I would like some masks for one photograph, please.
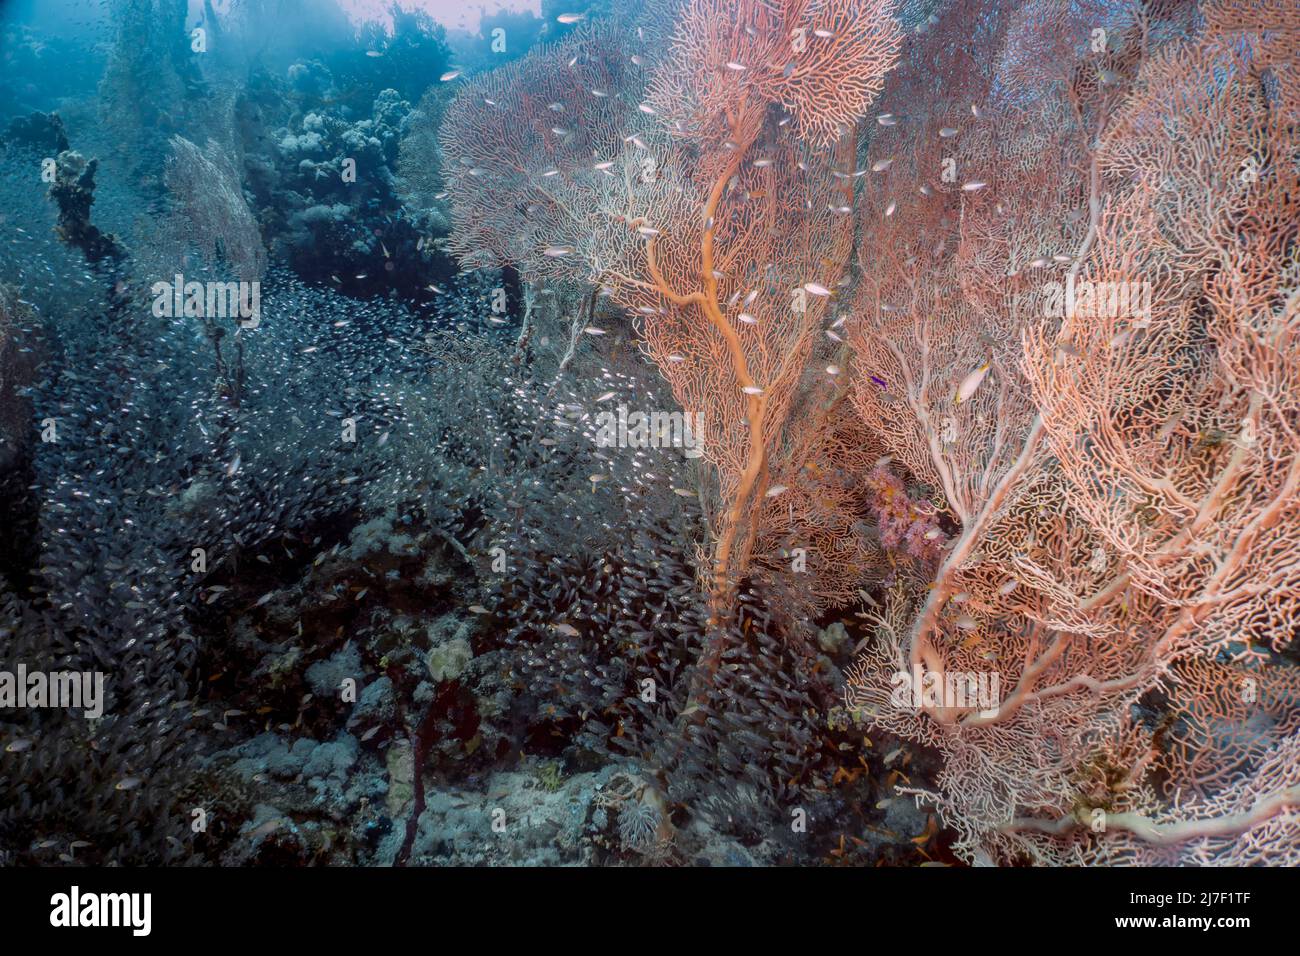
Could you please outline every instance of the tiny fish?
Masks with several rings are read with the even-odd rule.
[[[756,386],[745,386],[740,390],[747,395],[759,395],[763,394],[763,388]]]
[[[896,210],[897,206],[897,202],[891,200],[886,207],[884,214],[886,217],[890,217]]]
[[[572,637],[580,636],[580,632],[570,624],[563,623],[551,625],[556,632]]]
[[[746,66],[736,61],[728,61],[725,65],[728,70],[737,71],[742,71],[746,70]]]
[[[889,113],[878,115],[877,120],[878,124],[885,126],[892,126],[897,124],[898,120],[893,114]]]
[[[477,614],[487,614],[491,613],[489,610],[481,605],[476,604],[468,606],[468,610]]]
[[[813,295],[821,297],[829,296],[832,292],[824,286],[815,282],[804,283],[803,289]]]
[[[978,388],[986,376],[991,363],[987,362],[968,374],[960,384],[955,395],[954,401],[958,404],[969,400]]]
[[[567,25],[576,23],[585,19],[586,13],[564,13],[557,16],[557,22]]]
[[[882,172],[888,169],[894,160],[892,157],[878,160],[870,167],[872,172]]]
[[[951,138],[956,136],[958,132],[957,129],[950,127],[944,127],[939,130],[939,136],[942,138]]]
[[[787,486],[781,484],[777,484],[769,488],[765,493],[765,497],[771,498],[776,497],[788,490]]]
[[[448,82],[458,77],[462,72],[458,69],[453,69],[442,74],[439,81]]]
[[[971,192],[979,190],[985,187],[988,184],[984,181],[973,180],[962,185],[962,190],[964,191]]]

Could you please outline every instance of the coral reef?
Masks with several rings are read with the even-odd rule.
[[[457,866],[1294,864],[1300,851],[1300,350],[1299,22],[1283,0],[1185,2],[657,0],[486,14],[475,37],[396,7],[356,27],[330,2],[308,30],[299,6],[115,0],[92,43],[0,21],[0,226],[0,670],[100,676],[103,700],[0,707],[0,860],[24,865]]]

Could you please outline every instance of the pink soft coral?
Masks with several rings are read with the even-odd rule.
[[[915,499],[909,496],[901,480],[881,464],[867,476],[867,485],[871,493],[868,503],[877,522],[881,544],[889,550],[902,551],[914,558],[923,561],[936,561],[940,556],[945,537],[940,527],[932,505],[927,501]]]

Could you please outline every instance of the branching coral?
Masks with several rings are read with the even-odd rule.
[[[987,170],[960,171],[950,187],[922,182],[924,201],[946,192],[959,200],[930,253],[891,233],[891,220],[923,201],[903,198],[886,213],[880,268],[864,282],[869,312],[851,340],[898,396],[860,380],[859,406],[885,421],[890,449],[916,474],[942,488],[959,530],[906,632],[892,630],[865,657],[850,681],[849,699],[876,723],[940,747],[947,758],[936,800],[969,854],[1054,862],[1287,862],[1296,848],[1294,752],[1295,667],[1286,658],[1298,621],[1294,543],[1300,531],[1296,391],[1296,141],[1284,85],[1275,81],[1276,32],[1289,29],[1280,16],[1253,30],[1239,19],[1226,41],[1223,12],[1212,6],[1203,35],[1157,43],[1152,11],[1134,6],[1127,29],[1091,61],[1078,24],[1073,69],[1055,63],[1062,82],[1037,96],[1036,111],[1060,118],[1046,128],[1051,151],[1032,144],[1044,133],[1014,120],[1015,95],[976,103],[985,120],[998,109],[1003,140],[979,140],[981,119],[951,129],[959,169],[976,160]],[[891,705],[883,683],[896,671],[925,674],[941,686],[950,675],[994,672],[1004,692],[995,706],[977,709],[941,699],[911,711]],[[942,297],[899,323],[891,317],[921,295]],[[1048,29],[1022,11],[1007,36]],[[962,399],[982,354],[990,378]]]
[[[259,280],[265,268],[265,254],[256,222],[245,201],[235,169],[216,142],[210,141],[204,150],[179,135],[171,140],[172,153],[167,162],[166,183],[180,221],[174,226],[181,241],[199,248],[209,267],[227,266],[239,279],[249,282]]]
[[[828,525],[807,509],[828,506],[833,495],[796,495],[769,510],[766,499],[803,483],[801,454],[814,447],[791,422],[797,411],[807,430],[833,429],[840,408],[833,383],[809,381],[806,370],[853,234],[847,211],[852,181],[843,150],[827,156],[804,145],[824,146],[860,117],[896,55],[898,32],[887,5],[810,8],[790,3],[779,9],[731,0],[723,5],[685,4],[668,53],[653,71],[644,103],[639,65],[650,51],[632,52],[625,37],[596,28],[472,84],[452,104],[443,134],[457,231],[452,243],[466,262],[516,263],[530,277],[580,277],[596,283],[638,317],[646,353],[658,365],[683,409],[704,412],[704,455],[717,471],[716,515],[710,587],[721,606],[748,569],[759,537],[776,540],[762,517],[797,508],[804,517],[792,526]],[[812,32],[787,72],[772,60],[795,31]],[[829,60],[854,77],[831,96]],[[783,117],[769,107],[784,99],[793,111]]]

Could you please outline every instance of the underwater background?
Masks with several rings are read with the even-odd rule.
[[[558,0],[481,7],[434,0],[21,0],[0,4],[0,860],[8,865],[848,865],[1295,865],[1300,862],[1300,9],[1293,0]]]

